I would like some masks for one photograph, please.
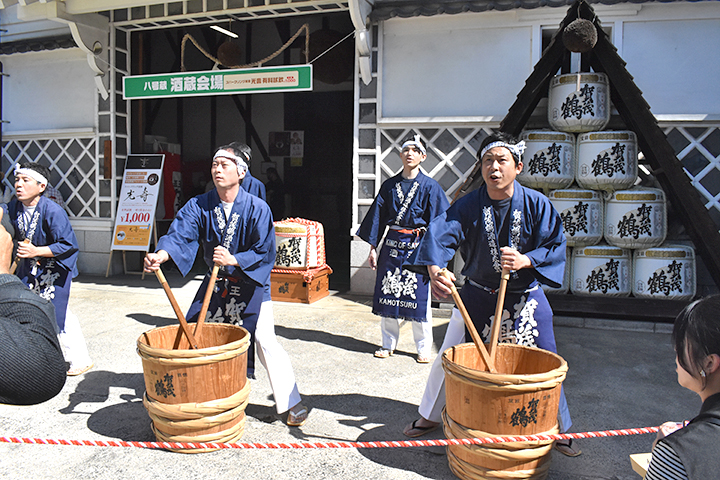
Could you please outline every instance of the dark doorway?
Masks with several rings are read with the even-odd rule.
[[[353,91],[285,94],[285,130],[303,130],[305,143],[302,164],[294,166],[290,158],[285,159],[284,180],[287,192],[290,196],[289,216],[298,217],[321,222],[324,228],[327,262],[335,272],[330,276],[330,289],[344,291],[349,289],[350,277],[351,203],[352,187]]]

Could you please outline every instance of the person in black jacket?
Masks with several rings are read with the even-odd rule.
[[[645,480],[675,479],[704,480],[717,477],[720,468],[720,295],[713,295],[696,301],[687,306],[676,318],[673,331],[673,340],[675,344],[678,384],[698,394],[703,402],[699,415],[685,425],[670,422],[661,426]]]
[[[9,272],[13,254],[12,234],[7,231],[13,228],[0,210],[0,218],[2,222],[0,229],[0,373],[0,403],[22,405],[38,404],[51,399],[59,393],[65,384],[67,367],[57,336],[57,328],[53,304],[37,295],[21,282],[19,278]]]

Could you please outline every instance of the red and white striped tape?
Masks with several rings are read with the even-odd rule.
[[[281,443],[200,443],[113,441],[79,440],[49,439],[14,437],[0,437],[0,443],[87,446],[112,447],[129,447],[155,449],[303,449],[336,449],[381,448],[432,447],[439,446],[523,442],[549,440],[599,438],[655,433],[659,430],[659,426],[576,433],[498,437],[489,437],[469,439],[447,439],[359,442],[315,442]]]

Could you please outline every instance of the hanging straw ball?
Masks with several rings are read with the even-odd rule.
[[[230,41],[226,41],[218,47],[217,53],[217,57],[221,64],[226,67],[230,67],[240,65],[242,64],[242,56],[243,50],[241,46],[234,42]]]
[[[565,27],[562,35],[562,39],[565,46],[569,51],[583,53],[590,51],[595,45],[598,38],[596,29],[594,23],[585,19],[578,18]]]

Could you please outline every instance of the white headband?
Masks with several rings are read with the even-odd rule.
[[[426,150],[425,148],[421,142],[420,137],[419,135],[415,135],[413,139],[409,140],[402,144],[401,151],[405,149],[406,147],[411,146],[417,147],[422,153],[423,155],[427,155]]]
[[[34,170],[27,168],[22,168],[16,165],[14,170],[14,174],[17,178],[18,175],[24,175],[32,178],[38,182],[47,185],[48,183],[48,179],[38,172]]]
[[[244,172],[248,170],[248,166],[244,158],[239,157],[227,150],[221,149],[214,154],[213,160],[220,157],[223,158],[228,158],[232,160],[236,163],[239,175],[241,172],[241,168]]]
[[[487,151],[495,147],[504,147],[508,149],[514,156],[520,159],[526,148],[525,142],[521,141],[514,145],[509,144],[505,142],[500,141],[496,141],[489,144],[483,148],[480,155],[480,160],[484,156]]]

